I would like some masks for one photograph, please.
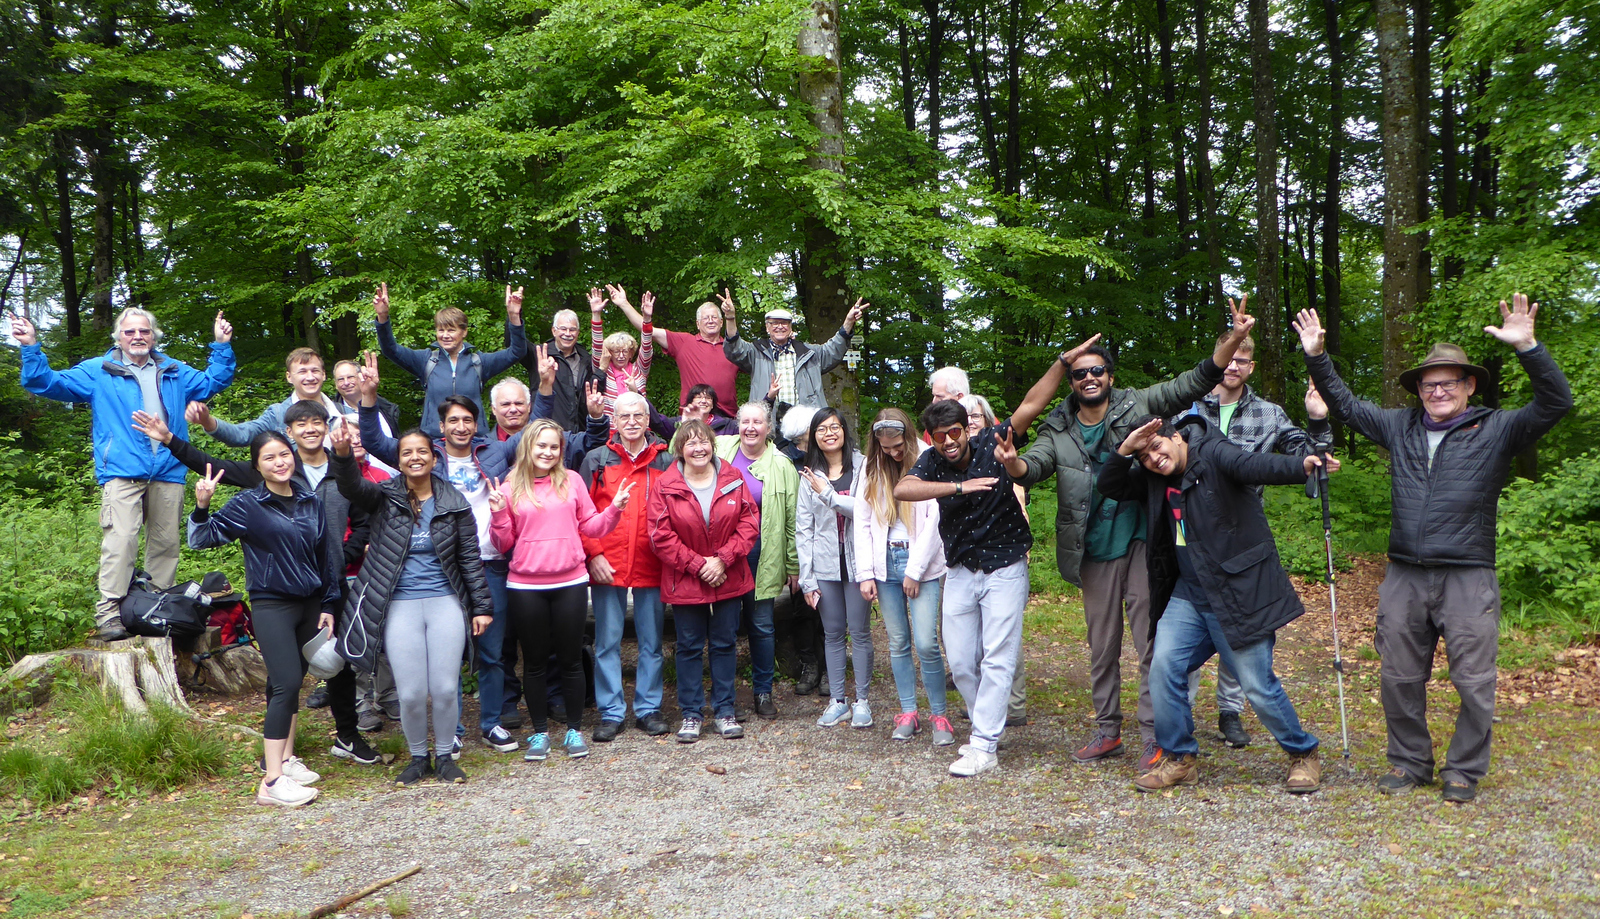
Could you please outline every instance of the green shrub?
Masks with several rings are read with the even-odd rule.
[[[69,799],[92,787],[93,783],[88,771],[76,761],[65,756],[52,753],[43,753],[27,747],[11,747],[0,752],[0,787],[4,787],[39,806],[50,806]]]
[[[1499,503],[1497,559],[1505,617],[1510,624],[1525,628],[1553,627],[1573,641],[1600,635],[1600,543],[1600,452],[1575,456],[1538,481],[1521,479],[1510,482]]]
[[[1341,458],[1341,469],[1331,475],[1329,491],[1336,567],[1347,568],[1350,555],[1379,554],[1386,552],[1390,518],[1390,490],[1387,466],[1376,457],[1359,456]],[[1320,499],[1307,498],[1303,486],[1269,486],[1264,497],[1265,509],[1287,572],[1325,581],[1327,561]]]

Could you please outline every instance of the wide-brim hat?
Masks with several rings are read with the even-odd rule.
[[[206,574],[201,581],[201,590],[210,596],[213,604],[238,602],[242,599],[241,595],[235,591],[226,575],[218,570]]]
[[[1491,384],[1489,372],[1483,367],[1472,363],[1463,348],[1450,343],[1441,342],[1435,344],[1422,362],[1416,366],[1402,372],[1399,376],[1399,382],[1402,387],[1413,394],[1418,394],[1418,380],[1425,371],[1434,367],[1446,367],[1453,366],[1461,368],[1476,379],[1478,392],[1484,392]]]
[[[795,319],[794,315],[790,310],[782,308],[777,308],[766,312],[764,318],[766,321],[779,320],[793,323]]]

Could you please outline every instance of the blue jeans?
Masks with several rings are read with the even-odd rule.
[[[757,694],[771,693],[775,669],[774,598],[757,600],[753,591],[742,598],[742,611],[748,613],[748,639],[750,651],[753,692]],[[748,561],[753,575],[758,569],[762,541],[758,537],[748,557]]]
[[[483,634],[474,638],[476,653],[475,670],[478,681],[478,695],[480,707],[480,729],[486,732],[499,725],[504,698],[504,670],[502,664],[502,651],[507,625],[507,593],[508,562],[504,559],[484,561],[484,569],[493,604],[493,621]],[[464,733],[458,723],[458,736]]]
[[[1229,649],[1218,620],[1208,611],[1201,611],[1189,600],[1173,597],[1158,622],[1149,682],[1155,717],[1156,741],[1166,753],[1176,756],[1198,753],[1188,692],[1188,676],[1216,654],[1236,674],[1257,716],[1289,755],[1312,753],[1320,746],[1317,738],[1303,729],[1294,708],[1271,666],[1275,636],[1269,636],[1237,650]]]
[[[889,546],[886,558],[888,579],[877,581],[878,601],[888,638],[892,670],[902,712],[916,712],[916,675],[912,652],[913,643],[920,661],[924,688],[927,693],[932,714],[943,715],[946,711],[945,670],[939,643],[938,627],[941,609],[942,582],[938,580],[921,581],[917,598],[906,598],[903,585],[909,553],[907,548]]]
[[[590,584],[595,621],[595,688],[597,705],[602,721],[623,722],[627,707],[620,652],[625,622],[628,590],[632,590],[638,653],[634,706],[635,719],[659,711],[663,694],[663,662],[661,644],[664,612],[658,587],[624,587]]]
[[[716,717],[733,717],[737,654],[737,635],[741,598],[735,597],[712,604],[674,605],[676,639],[675,648],[678,702],[685,718],[702,718],[704,713],[704,650],[709,636],[713,710]]]

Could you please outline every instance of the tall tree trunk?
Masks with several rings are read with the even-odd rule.
[[[113,295],[115,264],[115,229],[117,187],[120,171],[111,110],[114,100],[103,98],[98,100],[100,110],[92,130],[88,164],[94,200],[92,263],[93,292],[92,297],[93,322],[97,328],[109,328],[113,319]],[[118,4],[110,0],[101,7],[93,40],[108,50],[120,44]]]
[[[1404,406],[1408,395],[1399,383],[1398,376],[1410,360],[1412,321],[1419,295],[1418,274],[1421,243],[1410,231],[1417,224],[1417,187],[1420,155],[1417,142],[1415,81],[1404,0],[1374,0],[1379,65],[1382,88],[1382,143],[1384,174],[1384,267],[1382,285],[1383,315],[1383,404],[1387,407]]]
[[[1434,143],[1431,131],[1432,75],[1431,54],[1432,37],[1430,0],[1411,0],[1413,13],[1413,77],[1416,100],[1415,126],[1418,161],[1416,189],[1416,213],[1419,224],[1430,218],[1430,183]],[[1417,293],[1419,306],[1428,301],[1432,287],[1432,267],[1428,231],[1419,231],[1415,234],[1418,246]]]
[[[914,133],[916,129],[916,95],[914,89],[913,64],[910,46],[909,28],[902,22],[897,28],[901,85],[901,111],[907,131]]]
[[[1022,0],[1008,0],[1006,46],[1007,96],[1005,172],[1004,192],[1013,197],[1020,195],[1021,125],[1021,93],[1020,64],[1023,29],[1021,13]]]
[[[1191,247],[1190,231],[1190,204],[1183,123],[1177,100],[1176,83],[1172,54],[1174,26],[1168,0],[1157,0],[1159,55],[1165,121],[1169,131],[1169,142],[1173,157],[1175,203],[1177,210],[1177,243],[1174,262],[1184,265]],[[1180,322],[1184,328],[1190,328],[1190,285],[1185,277],[1173,291]]]
[[[55,237],[61,264],[61,282],[68,339],[77,339],[82,335],[81,292],[77,272],[70,171],[71,147],[63,131],[52,132],[54,150],[57,215]]]
[[[845,148],[842,109],[842,76],[840,65],[839,3],[835,0],[811,0],[810,13],[798,33],[797,48],[805,66],[799,77],[799,95],[819,136],[817,147],[807,153],[806,165],[843,181]],[[805,245],[800,255],[801,293],[808,326],[816,335],[839,328],[849,308],[845,274],[845,259],[839,234],[809,207],[801,218]],[[853,419],[858,415],[859,391],[855,372],[842,369],[825,378],[824,389],[828,402]]]
[[[276,24],[277,36],[286,53],[285,62],[281,73],[283,92],[282,100],[286,122],[291,124],[306,114],[307,88],[302,70],[319,24],[316,20],[308,24],[290,21],[285,10]],[[302,296],[297,313],[290,303],[285,303],[283,316],[286,336],[292,337],[299,330],[307,347],[320,351],[321,345],[317,325],[317,310],[313,299]],[[294,273],[297,286],[303,295],[318,276],[308,244],[301,244],[294,254]],[[306,170],[304,144],[286,139],[282,147],[282,154],[290,174],[298,185]]]
[[[1281,403],[1283,399],[1283,366],[1280,345],[1283,316],[1280,251],[1283,245],[1280,230],[1275,82],[1273,69],[1268,0],[1249,0],[1255,129],[1257,237],[1255,331],[1258,386],[1268,400]]]
[[[1328,156],[1323,186],[1322,213],[1322,273],[1327,352],[1335,357],[1339,356],[1342,318],[1340,235],[1342,219],[1342,154],[1345,143],[1344,112],[1344,54],[1339,16],[1339,0],[1324,0],[1324,29],[1329,58],[1329,133],[1327,141]],[[1336,427],[1336,435],[1343,435]]]
[[[1195,55],[1200,101],[1200,117],[1196,130],[1195,158],[1198,182],[1203,200],[1203,221],[1209,268],[1209,287],[1214,327],[1219,334],[1226,330],[1228,319],[1221,279],[1223,269],[1216,218],[1216,197],[1210,160],[1213,113],[1213,99],[1211,89],[1211,71],[1208,53],[1208,0],[1195,0],[1196,39]]]

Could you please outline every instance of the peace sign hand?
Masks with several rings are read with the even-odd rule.
[[[996,436],[996,445],[994,449],[995,460],[1005,466],[1018,457],[1018,453],[1014,444],[1014,431],[1008,428],[1004,437]]]
[[[366,405],[376,405],[377,394],[380,380],[380,375],[378,363],[378,354],[367,350],[364,354],[364,364],[362,368],[358,384],[361,394],[361,402]]]
[[[535,350],[538,370],[540,391],[553,390],[558,368],[556,358],[549,356],[549,344],[539,344]]]
[[[631,494],[631,488],[633,483],[629,481],[617,492],[613,498],[612,505],[620,510],[626,508],[629,502]]]
[[[212,466],[209,462],[206,467],[206,473],[195,485],[196,506],[200,509],[207,509],[218,485],[224,476],[225,471],[220,469],[216,471],[213,479]]]
[[[725,320],[734,320],[736,317],[736,305],[728,289],[726,287],[721,295],[716,295]]]
[[[37,344],[37,331],[35,326],[28,318],[14,312],[8,312],[11,325],[11,335],[18,340],[19,345],[26,346]]]
[[[855,324],[862,318],[865,308],[871,304],[864,302],[863,298],[858,297],[854,304],[847,313],[843,323],[844,328],[848,330],[853,330]]]
[[[1248,294],[1242,296],[1237,304],[1232,298],[1228,298],[1228,303],[1233,325],[1231,335],[1237,340],[1242,341],[1256,322],[1255,318],[1247,314]]]
[[[524,298],[524,287],[520,286],[513,290],[508,283],[506,287],[505,303],[507,316],[512,325],[520,325]]]
[[[487,481],[488,492],[487,499],[491,512],[497,513],[506,509],[508,505],[505,494],[502,490],[502,480],[490,477]]]
[[[390,301],[386,283],[380,283],[373,299],[374,309],[376,320],[381,323],[389,322],[390,315]]]
[[[586,402],[589,418],[600,418],[604,416],[604,384],[591,379],[585,385]]]

